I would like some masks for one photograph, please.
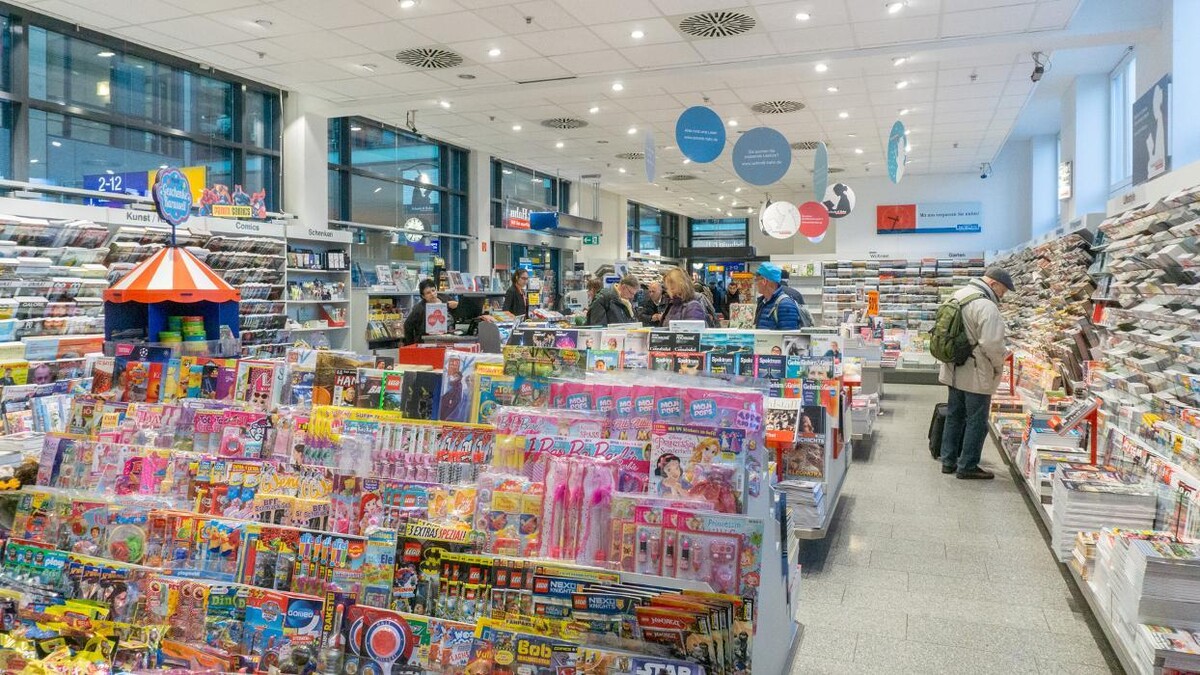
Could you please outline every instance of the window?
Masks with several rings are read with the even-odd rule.
[[[468,151],[368,119],[354,118],[330,119],[328,136],[329,186],[329,215],[330,219],[444,235],[413,242],[414,255],[443,259],[447,270],[466,271]],[[389,260],[391,243],[372,244],[377,238],[369,237],[364,259]]]
[[[680,216],[652,207],[629,201],[627,209],[627,244],[630,252],[672,258],[678,257],[679,244],[678,237]]]
[[[280,147],[281,91],[200,68],[191,63],[84,29],[64,28],[62,23],[24,10],[12,9],[0,21],[3,56],[0,60],[0,89],[8,92],[0,108],[0,173],[6,178],[35,181],[51,185],[149,196],[150,175],[164,165],[191,169],[196,190],[218,184],[252,193],[265,190],[268,210],[278,210],[281,180]],[[15,53],[28,61],[28,71],[11,72]],[[68,196],[62,200],[104,204],[105,200]],[[14,137],[22,147],[12,148]]]
[[[1132,106],[1136,96],[1136,59],[1131,51],[1110,74],[1110,136],[1109,147],[1111,188],[1114,192],[1131,184],[1132,180]]]
[[[566,211],[570,203],[570,182],[553,176],[514,165],[502,160],[492,159],[492,227],[504,227],[505,218],[502,212],[507,201],[519,208]]]
[[[689,225],[689,247],[698,248],[743,247],[748,245],[748,219],[727,218],[729,219],[720,219],[690,220]]]

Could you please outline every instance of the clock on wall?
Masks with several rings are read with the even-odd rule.
[[[406,220],[404,225],[405,233],[405,237],[409,243],[416,243],[424,240],[425,223],[419,218],[413,217]]]

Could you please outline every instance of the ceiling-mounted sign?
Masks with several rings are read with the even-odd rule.
[[[1072,194],[1072,161],[1066,161],[1060,163],[1058,167],[1058,200],[1064,200],[1070,199]]]
[[[877,205],[877,234],[981,233],[982,213],[981,202],[950,202],[938,203],[883,205]]]
[[[1170,106],[1171,74],[1165,75],[1132,104],[1132,182],[1135,186],[1164,173],[1170,169],[1170,163],[1168,131],[1168,113]]]
[[[791,148],[786,138],[780,132],[768,127],[759,127],[749,130],[738,139],[733,149],[733,163],[735,171],[740,178],[753,185],[763,186],[775,183],[782,179],[790,167],[791,159]]]
[[[830,221],[829,212],[823,203],[814,201],[802,203],[798,208],[800,221],[799,230],[800,234],[811,239],[823,237],[829,226]]]
[[[813,182],[814,198],[818,200],[824,199],[826,192],[828,180],[828,151],[825,143],[819,142],[814,156],[813,167]]]
[[[156,210],[163,219],[173,226],[178,226],[184,222],[190,217],[193,204],[193,193],[187,176],[178,169],[160,169],[157,173],[152,192]]]
[[[889,177],[892,182],[898,184],[903,176],[907,159],[907,146],[906,129],[902,122],[897,120],[893,125],[890,131],[887,148],[887,164]]]
[[[758,210],[758,222],[760,230],[764,234],[767,232],[763,222],[763,218],[772,203],[768,197],[760,206]]]
[[[687,109],[679,117],[676,124],[676,144],[683,155],[694,162],[703,163],[711,162],[721,155],[726,142],[726,130],[723,122],[716,112],[705,106],[695,106]]]
[[[647,131],[644,137],[644,147],[645,173],[647,181],[653,183],[656,179],[656,150],[654,136],[651,131]]]
[[[822,242],[824,238],[826,233],[822,233],[821,235],[814,237],[806,237],[811,243],[818,244]]]
[[[844,183],[838,182],[828,188],[823,201],[830,218],[839,219],[849,215],[854,208],[856,197],[852,189]]]
[[[778,201],[770,204],[762,213],[761,222],[764,231],[767,235],[777,239],[788,239],[795,236],[800,228],[800,215],[795,205],[785,201]]]

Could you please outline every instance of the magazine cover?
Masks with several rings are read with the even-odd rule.
[[[810,352],[810,344],[812,336],[804,334],[783,334],[783,353],[787,356],[807,356]]]
[[[425,306],[425,332],[429,335],[443,335],[448,332],[449,320],[449,311],[448,306],[444,303],[427,303]]]
[[[476,352],[463,352],[452,350],[447,350],[443,369],[441,402],[439,408],[439,418],[444,421],[464,422],[471,421],[473,406],[479,393],[479,364],[502,365],[503,357],[499,355]]]
[[[701,496],[711,501],[719,512],[737,512],[744,486],[745,465],[744,430],[699,425],[656,422],[653,427],[651,445],[650,490],[657,495],[675,497]]]
[[[816,383],[807,383],[802,392],[802,397],[798,399],[788,399],[800,404],[794,443],[782,452],[780,471],[783,479],[803,477],[808,478],[823,478],[826,440],[826,432],[829,427],[829,418],[819,399],[820,389]]]
[[[755,329],[755,321],[756,305],[753,303],[735,303],[730,305],[729,310],[730,314],[729,323],[729,328],[748,329]]]

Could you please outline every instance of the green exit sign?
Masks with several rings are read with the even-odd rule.
[[[600,235],[583,235],[583,245],[598,245],[600,242]]]

